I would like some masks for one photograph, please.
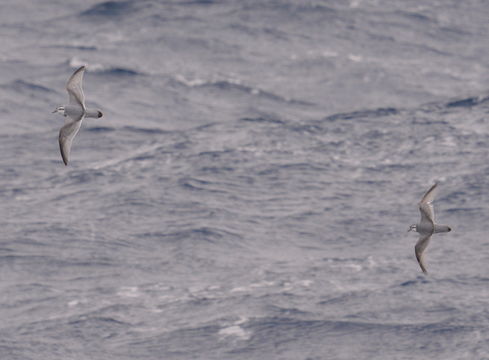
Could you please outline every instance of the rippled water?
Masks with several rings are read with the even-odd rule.
[[[489,359],[489,249],[484,225],[489,219],[489,68],[487,9],[485,2],[355,1],[52,1],[6,0],[0,8],[0,139],[0,228],[0,359],[463,359]],[[68,100],[64,86],[72,71],[86,63],[84,86],[87,105],[103,109],[103,119],[86,119],[73,145],[69,167],[63,166],[56,138],[64,119],[51,111]],[[438,222],[450,224],[453,232],[434,236],[425,256],[430,276],[423,276],[413,254],[417,236],[405,230],[420,217],[416,203],[435,180],[441,182],[435,206]]]

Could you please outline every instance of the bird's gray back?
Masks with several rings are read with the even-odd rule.
[[[77,121],[81,119],[84,114],[84,111],[82,107],[78,105],[74,105],[70,104],[65,106],[65,114],[73,120]]]

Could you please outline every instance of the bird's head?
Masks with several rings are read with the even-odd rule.
[[[65,107],[63,106],[57,106],[55,110],[51,113],[60,113],[64,115],[65,109]]]

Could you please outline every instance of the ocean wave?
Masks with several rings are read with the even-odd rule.
[[[101,75],[120,76],[133,76],[142,75],[144,74],[140,72],[129,68],[119,67],[109,67],[98,71]]]
[[[380,108],[376,109],[369,110],[371,109],[350,112],[346,113],[340,113],[328,116],[323,120],[326,121],[349,120],[355,119],[366,118],[375,118],[396,115],[399,113],[399,110],[395,108]]]
[[[155,128],[147,128],[132,126],[125,126],[120,129],[122,130],[130,132],[138,133],[143,134],[166,134],[170,132],[161,129]]]
[[[87,127],[85,131],[97,133],[106,133],[115,131],[116,129],[111,127],[101,126],[93,126],[91,127]]]
[[[85,51],[94,51],[98,50],[98,47],[97,46],[87,45],[74,45],[66,44],[62,44],[60,45],[54,45],[46,46],[47,48],[56,49],[78,50]]]
[[[461,107],[473,107],[486,102],[489,101],[489,96],[478,96],[476,97],[470,97],[462,99],[454,100],[447,103],[446,102],[446,107],[448,108]]]
[[[229,150],[211,151],[205,151],[198,153],[198,157],[202,157],[212,159],[210,160],[215,160],[221,157],[226,154],[230,154],[235,152],[234,150],[228,149]]]
[[[315,104],[308,101],[288,98],[260,88],[256,86],[244,84],[241,80],[233,78],[199,79],[201,78],[189,79],[182,75],[177,75],[172,80],[178,84],[192,88],[198,88],[230,92],[235,92],[250,95],[277,102],[305,106],[312,106]]]
[[[97,73],[101,75],[112,76],[132,76],[145,75],[145,74],[137,70],[125,67],[118,66],[112,65],[106,65],[98,63],[91,63],[83,60],[77,57],[73,57],[68,60],[68,65],[74,69],[84,65],[88,66],[87,67],[87,71]]]
[[[56,93],[56,91],[41,85],[29,82],[19,79],[11,82],[7,84],[2,84],[1,87],[6,89],[10,89],[22,94],[35,92],[37,93],[41,92],[42,93]]]
[[[95,5],[88,9],[80,13],[81,16],[88,17],[120,17],[126,15],[127,17],[130,13],[132,15],[136,9],[134,1],[107,1]]]
[[[371,333],[375,332],[378,336],[397,333],[400,336],[410,337],[414,335],[421,336],[426,339],[430,339],[434,336],[444,336],[450,334],[453,336],[460,333],[469,333],[473,330],[472,326],[452,324],[448,321],[436,322],[432,323],[426,322],[417,324],[377,321],[319,320],[306,320],[287,317],[282,317],[276,316],[250,320],[245,328],[253,331],[254,337],[254,341],[262,342],[264,338],[270,339],[276,337],[280,338],[286,334],[291,338],[297,338],[306,337],[312,340],[315,338],[319,341],[328,337],[336,338],[341,335],[353,335],[358,336],[362,334],[367,338],[371,337]]]
[[[199,227],[197,228],[187,229],[179,231],[171,232],[150,232],[140,233],[135,235],[136,237],[147,238],[156,238],[163,241],[168,241],[172,242],[177,241],[192,239],[207,240],[205,241],[213,242],[217,240],[227,239],[231,239],[238,240],[243,238],[240,234],[226,230],[214,227]]]
[[[93,336],[98,338],[101,335],[94,333],[100,331],[102,332],[107,330],[114,331],[114,327],[118,327],[129,328],[132,324],[107,316],[102,316],[86,315],[84,314],[79,316],[75,319],[68,322],[68,323],[73,329],[78,331],[82,328],[92,329],[92,333]],[[95,332],[93,329],[98,329]],[[120,308],[121,304],[117,307]]]
[[[164,145],[157,143],[153,143],[149,144],[143,145],[136,149],[129,151],[122,156],[108,159],[101,160],[97,162],[93,163],[91,167],[92,171],[98,171],[107,170],[111,169],[114,170],[121,166],[130,162],[134,162],[144,160],[154,159],[157,155],[164,152]],[[149,133],[159,134],[159,132],[153,132],[152,129]],[[135,131],[140,131],[144,134],[145,129]]]
[[[264,115],[265,116],[249,117],[240,118],[239,121],[253,123],[259,123],[278,124],[285,124],[285,121],[282,120],[277,117],[271,116],[273,115],[268,116]]]
[[[50,181],[54,184],[64,184],[77,185],[81,184],[94,182],[98,178],[102,178],[108,175],[104,171],[94,168],[96,169],[85,170],[87,169],[79,170],[72,170],[62,176],[57,176]],[[59,200],[65,198],[68,194],[59,194],[55,199]],[[60,163],[57,159],[55,163]],[[73,196],[73,193],[69,194]]]
[[[401,287],[404,287],[415,286],[419,284],[428,284],[429,282],[429,280],[425,279],[427,278],[421,275],[418,275],[416,279],[412,280],[405,281],[400,284]]]
[[[178,180],[179,186],[185,189],[195,191],[203,191],[215,193],[225,193],[226,191],[222,189],[219,189],[219,184],[209,181],[201,179],[195,177],[187,176]],[[215,188],[209,188],[213,186]]]

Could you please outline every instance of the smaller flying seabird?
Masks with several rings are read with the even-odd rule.
[[[99,118],[103,116],[102,112],[97,109],[87,109],[85,105],[85,100],[82,87],[83,75],[85,70],[85,66],[82,66],[77,69],[69,79],[66,86],[69,96],[69,104],[67,105],[58,106],[53,112],[54,113],[58,112],[64,115],[67,119],[65,125],[60,129],[59,136],[59,144],[62,158],[65,165],[69,164],[68,163],[71,147],[73,139],[80,129],[82,121],[85,117],[90,118]]]
[[[424,252],[429,243],[432,234],[443,232],[450,232],[451,228],[446,225],[440,225],[435,223],[434,211],[432,203],[434,199],[437,182],[424,195],[419,203],[419,208],[421,215],[420,223],[411,225],[408,231],[414,230],[420,234],[420,236],[415,246],[415,255],[423,273],[428,274],[423,259]]]

